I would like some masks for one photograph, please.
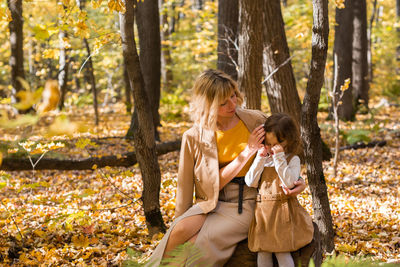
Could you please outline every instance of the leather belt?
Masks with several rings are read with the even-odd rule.
[[[243,201],[243,192],[245,183],[244,176],[240,177],[236,177],[231,180],[231,182],[235,183],[239,185],[239,189],[238,206],[238,213],[240,214],[242,213]]]

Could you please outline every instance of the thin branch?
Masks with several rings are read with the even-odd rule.
[[[269,80],[277,71],[291,60],[294,56],[294,53],[292,56],[287,59],[275,69],[266,77],[262,83],[263,84]]]

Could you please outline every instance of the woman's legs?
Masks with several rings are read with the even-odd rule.
[[[271,252],[258,252],[257,255],[257,266],[260,267],[273,267],[273,263],[272,254]]]
[[[280,267],[282,266],[285,267],[295,267],[293,259],[290,253],[291,252],[282,252],[280,253],[275,253],[275,255],[278,261]]]
[[[167,253],[175,248],[179,245],[183,244],[188,241],[194,241],[198,233],[203,225],[207,215],[203,214],[199,214],[185,218],[178,222],[172,230],[167,243],[164,253],[163,257],[168,256]]]

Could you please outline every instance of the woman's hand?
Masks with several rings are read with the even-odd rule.
[[[304,180],[302,178],[294,182],[295,187],[291,189],[287,188],[286,186],[282,185],[282,188],[285,194],[289,196],[296,196],[302,192],[306,188],[306,184]]]
[[[246,146],[248,150],[252,153],[254,153],[259,149],[263,147],[263,145],[262,143],[265,137],[265,133],[263,125],[259,125],[261,126],[256,127],[250,135],[249,138],[247,146]]]

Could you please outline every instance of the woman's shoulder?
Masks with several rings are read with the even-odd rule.
[[[244,116],[255,116],[257,118],[262,119],[266,119],[267,117],[267,115],[263,112],[259,110],[251,109],[242,108],[238,108],[237,111],[238,114]]]

